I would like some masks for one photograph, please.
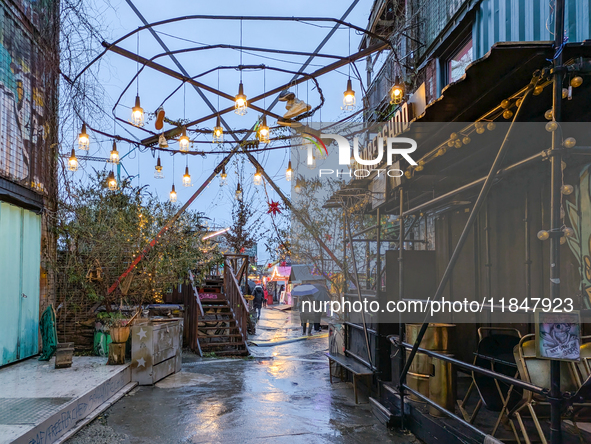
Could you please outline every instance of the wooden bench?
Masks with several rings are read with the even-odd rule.
[[[369,377],[373,376],[373,372],[369,369],[354,359],[343,355],[337,354],[325,353],[329,360],[329,366],[330,382],[332,385],[332,364],[334,363],[340,366],[340,379],[343,380],[343,374],[342,370],[345,369],[352,373],[355,402],[358,405],[357,378],[360,377]]]

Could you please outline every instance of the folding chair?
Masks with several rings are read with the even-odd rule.
[[[535,341],[535,337],[532,333],[521,338],[519,343],[514,350],[515,359],[517,363],[520,375],[522,380],[542,388],[550,389],[550,360],[536,358]],[[524,438],[527,444],[531,443],[522,418],[522,412],[526,407],[531,416],[541,441],[544,444],[548,444],[539,420],[540,416],[536,413],[535,406],[548,406],[550,405],[543,396],[538,395],[524,389],[522,401],[508,413],[510,417],[515,416],[517,420]],[[572,362],[561,361],[561,379],[560,384],[562,392],[576,392],[582,385],[578,373],[576,364]],[[573,414],[570,418],[577,429],[576,423]]]
[[[518,403],[521,397],[521,393],[513,388],[490,377],[472,372],[472,382],[463,400],[458,402],[459,408],[467,422],[473,423],[482,406],[491,411],[500,413],[491,435],[494,437],[504,416],[517,442],[520,442],[515,426],[512,421],[507,415],[508,410]],[[520,342],[521,334],[517,329],[511,328],[482,327],[478,329],[479,341],[477,352],[474,361],[474,365],[495,371],[511,377],[516,377],[518,373],[513,354],[513,348]],[[476,406],[470,415],[464,407],[474,388],[478,391],[479,399]]]

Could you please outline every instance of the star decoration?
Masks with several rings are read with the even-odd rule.
[[[273,201],[270,202],[268,202],[268,210],[267,214],[270,214],[275,215],[282,212],[279,206],[279,202]]]
[[[327,241],[331,241],[332,240],[332,236],[329,234],[328,233],[325,237]]]
[[[142,357],[137,360],[137,365],[138,369],[140,367],[144,367],[145,369],[145,359]]]
[[[142,327],[138,333],[139,338],[141,339],[146,337],[146,334],[147,332],[143,330],[143,329]]]
[[[243,246],[240,250],[240,253],[244,253],[245,252],[245,248]]]

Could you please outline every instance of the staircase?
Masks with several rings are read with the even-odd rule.
[[[215,355],[249,355],[245,342],[246,337],[241,330],[241,326],[235,315],[235,309],[225,293],[224,278],[216,276],[210,276],[205,281],[202,293],[209,297],[200,300],[203,314],[199,316],[197,328],[198,332],[197,336],[202,355],[209,353],[215,353]]]

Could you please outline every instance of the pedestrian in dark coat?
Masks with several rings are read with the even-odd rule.
[[[261,286],[257,285],[254,290],[253,295],[254,296],[253,305],[257,312],[257,318],[260,320],[261,309],[263,304],[264,292]]]
[[[314,313],[312,310],[312,306],[313,298],[310,296],[304,296],[299,300],[298,306],[300,313],[300,317],[302,329],[302,334],[305,335],[307,329],[307,333],[310,337],[312,329],[314,320]]]

